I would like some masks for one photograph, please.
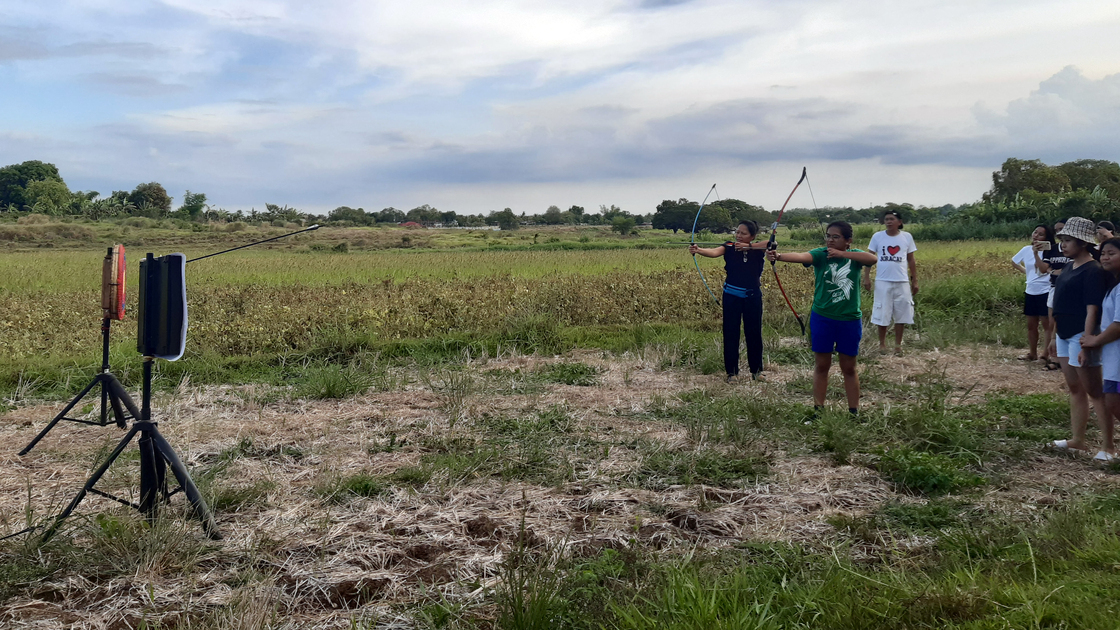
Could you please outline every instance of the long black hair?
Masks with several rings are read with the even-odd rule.
[[[1055,239],[1053,228],[1049,225],[1045,224],[1038,224],[1032,231],[1032,235],[1035,230],[1040,228],[1044,229],[1045,235],[1046,235],[1045,240],[1051,243],[1052,250],[1056,244]]]

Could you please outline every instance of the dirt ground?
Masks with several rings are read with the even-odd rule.
[[[410,627],[407,606],[436,595],[469,600],[495,586],[502,557],[521,539],[586,555],[633,543],[664,549],[727,545],[747,541],[791,541],[826,546],[838,540],[829,516],[860,516],[887,501],[922,501],[899,491],[866,466],[835,465],[829,457],[794,445],[770,444],[771,472],[755,485],[733,489],[677,485],[658,492],[611,484],[612,474],[634,463],[621,449],[613,449],[574,481],[551,487],[489,479],[428,490],[393,487],[381,496],[334,504],[315,492],[325,480],[363,472],[383,475],[420,460],[418,445],[427,437],[471,433],[471,418],[563,405],[588,434],[683,444],[685,431],[643,415],[650,405],[697,387],[749,396],[785,394],[785,383],[808,376],[808,368],[767,366],[767,382],[727,385],[721,377],[658,368],[658,356],[608,357],[593,351],[564,356],[604,370],[599,386],[546,385],[534,391],[496,395],[476,390],[450,413],[447,397],[416,381],[397,391],[373,393],[340,401],[276,401],[266,386],[196,387],[185,381],[174,392],[157,395],[153,405],[162,431],[191,470],[202,470],[239,445],[251,444],[250,452],[231,463],[224,480],[236,487],[268,480],[266,498],[249,507],[215,514],[224,539],[207,548],[193,572],[186,576],[151,568],[108,580],[71,576],[40,582],[0,606],[0,625],[10,627],[126,628],[147,620],[173,625],[179,618],[228,607],[243,616],[277,614],[295,627],[351,627],[353,620],[378,618],[377,627]],[[0,416],[0,534],[24,528],[29,512],[36,519],[57,512],[77,492],[96,460],[122,436],[120,429],[61,423],[26,457],[15,454],[62,408],[59,404],[25,406]],[[1015,360],[1015,350],[991,347],[964,347],[882,358],[865,368],[886,382],[905,383],[932,369],[942,370],[958,394],[977,399],[994,391],[1014,393],[1063,393],[1061,375]],[[1016,510],[1030,510],[1117,480],[1089,462],[1047,452],[1040,446],[1006,477],[1015,481],[990,487],[981,500]],[[135,497],[135,458],[115,467],[98,487]],[[528,370],[560,359],[515,356],[489,360],[480,370]],[[88,496],[78,510],[80,520],[122,508],[103,497]],[[891,402],[870,392],[864,402],[864,413],[880,413]],[[195,521],[175,524],[201,540]],[[897,544],[922,545],[918,539]]]

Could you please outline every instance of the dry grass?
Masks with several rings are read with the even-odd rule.
[[[632,544],[667,550],[725,546],[752,539],[825,545],[837,535],[829,517],[863,515],[890,501],[914,502],[865,466],[836,466],[829,458],[761,437],[758,445],[770,463],[767,477],[733,486],[671,485],[657,492],[625,481],[652,449],[698,449],[681,427],[649,419],[648,410],[683,391],[700,387],[752,396],[786,396],[785,384],[808,375],[805,368],[771,366],[767,383],[727,386],[720,378],[658,369],[660,356],[604,357],[601,353],[583,352],[563,357],[603,370],[598,386],[538,385],[521,392],[507,383],[559,359],[516,355],[465,366],[472,385],[451,404],[437,382],[414,377],[401,390],[368,394],[340,401],[269,400],[264,386],[198,388],[187,383],[154,401],[165,434],[211,494],[228,508],[216,511],[223,542],[205,542],[194,522],[167,521],[162,537],[176,548],[167,554],[146,556],[127,571],[105,569],[100,576],[63,570],[27,586],[0,607],[0,624],[10,627],[122,628],[157,623],[164,626],[237,628],[286,627],[343,628],[377,621],[381,627],[407,627],[410,608],[438,593],[457,601],[475,601],[498,583],[500,562],[518,542],[557,545],[579,556]],[[7,532],[53,513],[75,493],[97,458],[121,434],[115,429],[61,424],[26,458],[14,455],[58,408],[53,405],[21,407],[0,417],[0,516]],[[435,475],[425,482],[389,484],[368,496],[328,496],[323,487],[362,472],[380,480],[422,464],[430,454],[468,442],[481,448],[497,439],[495,419],[526,420],[547,413],[566,413],[567,423],[553,433],[518,435],[513,444],[538,439],[568,459],[571,476],[545,483],[490,474]],[[1018,363],[1007,348],[961,348],[881,359],[868,367],[884,382],[908,383],[933,369],[943,369],[948,380],[973,397],[992,392],[1061,392],[1060,376]],[[981,500],[995,509],[1017,510],[1092,486],[1115,485],[1115,478],[1086,464],[1038,451],[1006,476],[1014,481],[990,489]],[[106,500],[90,496],[82,506],[71,535],[77,545],[96,543],[92,514],[109,514],[127,525],[136,520]],[[100,485],[105,490],[135,495],[136,461],[126,459]],[[866,399],[869,414],[890,404],[889,397],[871,391]],[[882,551],[870,544],[851,553],[872,556]]]

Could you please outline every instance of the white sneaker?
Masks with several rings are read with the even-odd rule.
[[[1116,457],[1102,450],[1094,456],[1094,460],[1106,463],[1116,459]]]

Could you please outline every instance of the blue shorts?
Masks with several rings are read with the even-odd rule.
[[[1106,394],[1120,394],[1120,382],[1104,379],[1102,391]]]
[[[1086,363],[1084,366],[1078,362],[1078,355],[1082,349],[1080,343],[1083,333],[1079,333],[1068,339],[1062,339],[1060,336],[1056,337],[1055,344],[1058,358],[1067,358],[1070,366],[1077,367],[1099,367],[1102,365],[1101,360],[1101,348],[1086,350]]]
[[[811,341],[812,352],[831,354],[835,351],[848,356],[858,356],[859,346],[863,329],[862,320],[840,321],[823,316],[811,311],[810,321]]]

